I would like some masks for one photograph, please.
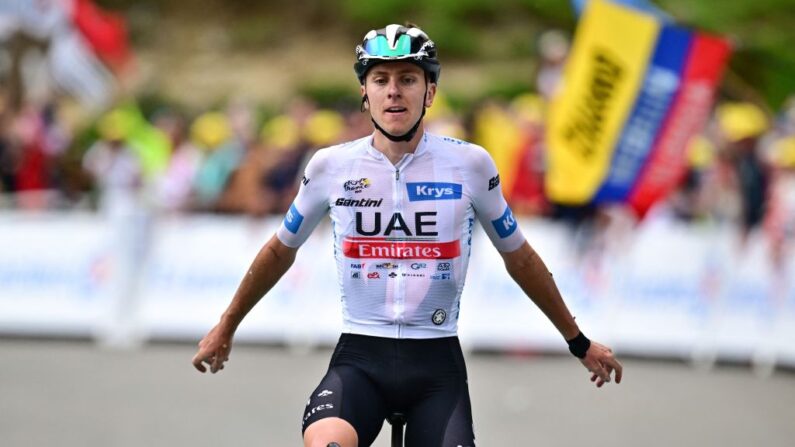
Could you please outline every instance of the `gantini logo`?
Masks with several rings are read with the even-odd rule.
[[[372,199],[368,198],[358,199],[338,198],[335,202],[335,206],[350,207],[380,207],[383,199]]]
[[[407,183],[409,201],[445,200],[454,200],[462,198],[462,184],[453,183],[421,182],[419,183]]]

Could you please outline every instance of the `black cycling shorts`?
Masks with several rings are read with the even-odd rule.
[[[302,421],[302,432],[315,421],[328,417],[338,417],[350,423],[357,432],[360,446],[369,446],[374,442],[388,416],[397,411],[406,416],[405,446],[410,447],[471,447],[475,445],[465,363],[457,337],[429,339],[395,339],[343,333],[334,351],[327,373],[309,398]]]

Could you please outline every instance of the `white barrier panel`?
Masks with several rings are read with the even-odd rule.
[[[102,220],[93,215],[75,215],[39,214],[28,216],[4,212],[0,217],[0,331],[7,333],[58,335],[63,334],[86,336],[93,334],[93,328],[106,316],[113,277],[119,266],[115,253],[117,243],[112,238],[112,233]]]
[[[258,250],[273,233],[279,219],[257,220],[237,217],[193,216],[159,220],[155,225],[146,225],[147,220],[106,226],[98,217],[81,215],[27,216],[6,213],[0,222],[0,331],[8,333],[95,334],[107,341],[154,337],[198,340],[218,319]],[[564,225],[538,220],[522,220],[519,225],[545,261],[583,330],[594,338],[638,355],[692,357],[707,360],[719,358],[795,364],[795,282],[794,261],[784,270],[771,268],[764,239],[752,237],[743,247],[732,231],[651,221],[606,243],[592,240],[586,245]],[[329,223],[323,222],[300,251],[294,265],[277,286],[257,305],[241,327],[238,338],[256,341],[332,343],[341,329],[341,312]],[[551,324],[508,277],[500,257],[480,229],[473,238],[472,257],[462,303],[460,330],[463,345],[479,348],[565,350],[565,345]]]
[[[195,217],[161,222],[154,236],[154,243],[143,279],[142,302],[139,314],[140,323],[151,336],[173,338],[199,338],[216,323],[231,299],[239,283],[260,248],[273,234],[280,220],[272,219],[266,221],[217,217]],[[296,263],[269,294],[257,305],[241,326],[237,337],[252,340],[331,342],[338,338],[341,328],[341,313],[330,232],[327,227],[321,226],[300,250]]]

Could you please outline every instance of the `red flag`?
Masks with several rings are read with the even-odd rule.
[[[655,150],[651,155],[643,174],[631,194],[629,202],[639,215],[643,216],[657,200],[671,192],[686,173],[686,149],[689,141],[703,126],[708,119],[715,93],[731,51],[729,43],[723,38],[698,33],[695,37],[691,51],[691,56],[685,70],[679,94],[663,127]]]
[[[92,0],[73,0],[72,20],[99,58],[104,62],[114,71],[119,72],[130,59],[130,50],[125,21],[121,15],[105,11],[94,4]]]

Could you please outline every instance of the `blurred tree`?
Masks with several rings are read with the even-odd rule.
[[[494,59],[532,57],[531,43],[524,48],[521,44],[522,34],[514,31],[523,28],[533,30],[555,27],[573,32],[577,23],[569,0],[432,0],[411,4],[396,0],[383,0],[376,2],[363,2],[356,0],[331,0],[320,2],[297,0],[287,3],[273,0],[172,0],[165,2],[154,0],[96,0],[99,5],[111,9],[127,11],[157,10],[157,15],[200,22],[217,21],[223,25],[231,41],[231,48],[254,50],[279,44],[288,52],[291,38],[295,32],[305,36],[313,35],[320,39],[338,38],[347,41],[360,39],[362,31],[394,22],[413,21],[430,32],[444,52],[445,58],[475,60],[485,64]],[[787,96],[795,91],[795,41],[795,0],[652,0],[659,6],[685,25],[732,37],[738,43],[731,65],[731,72],[746,84],[756,89],[770,106],[777,109]],[[139,30],[136,21],[131,20],[133,37],[144,41],[159,30],[157,21],[149,21],[150,30]],[[729,85],[726,90],[730,96],[744,89]],[[503,39],[489,37],[499,33]]]

